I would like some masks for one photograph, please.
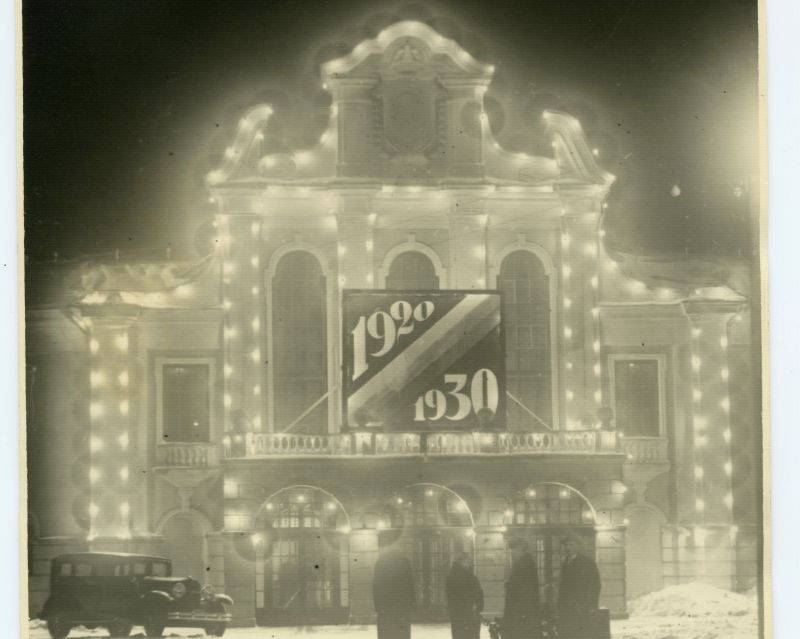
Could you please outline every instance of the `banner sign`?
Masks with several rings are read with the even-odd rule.
[[[495,291],[429,291],[343,290],[343,395],[344,421],[350,426],[379,426],[392,431],[501,429],[505,428],[505,359],[502,330],[500,293]]]

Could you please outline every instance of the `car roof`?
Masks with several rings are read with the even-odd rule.
[[[118,560],[137,560],[152,561],[169,562],[170,560],[165,557],[118,552],[82,552],[59,555],[53,560],[61,562],[65,561]]]

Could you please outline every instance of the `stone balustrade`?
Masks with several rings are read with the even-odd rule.
[[[663,437],[627,437],[620,437],[620,447],[622,452],[626,455],[628,463],[637,464],[661,464],[669,462],[668,449],[668,439]]]
[[[429,433],[407,432],[359,432],[317,435],[293,433],[248,433],[225,436],[223,443],[224,457],[230,459],[277,457],[304,457],[317,456],[340,457],[389,456],[413,456],[417,455],[438,456],[567,454],[619,454],[616,432],[588,430],[527,433],[495,432],[437,432]]]
[[[156,446],[156,467],[190,468],[206,468],[218,466],[220,461],[219,448],[216,444],[200,443],[167,443]]]

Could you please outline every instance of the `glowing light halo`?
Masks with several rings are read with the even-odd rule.
[[[220,184],[229,178],[238,167],[256,141],[254,131],[267,124],[274,113],[271,105],[263,104],[250,109],[239,121],[233,143],[226,151],[222,162],[220,166],[206,175],[205,182],[210,186]]]
[[[496,70],[492,65],[481,63],[454,41],[439,34],[434,29],[423,23],[415,21],[401,21],[393,24],[383,30],[373,39],[364,40],[347,55],[325,63],[321,68],[324,82],[329,86],[336,81],[336,76],[352,70],[372,54],[382,54],[398,39],[413,37],[423,41],[434,54],[445,54],[464,71],[481,74],[487,82]]]
[[[461,512],[466,512],[470,518],[470,525],[466,527],[474,529],[476,525],[472,511],[467,501],[459,493],[444,485],[432,482],[416,482],[418,483],[409,484],[396,491],[395,495],[399,496],[406,491],[419,487],[424,488],[427,496],[433,496],[427,492],[438,490],[443,491],[454,497],[464,510]]]
[[[344,515],[346,520],[346,528],[351,530],[351,521],[350,516],[343,504],[335,495],[323,488],[316,486],[305,484],[293,484],[279,489],[268,496],[254,514],[253,521],[256,521],[262,513],[273,510],[273,504],[278,496],[288,491],[301,489],[302,490],[318,491],[324,494],[327,499],[333,501]]]

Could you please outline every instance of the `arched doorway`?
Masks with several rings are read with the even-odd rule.
[[[313,486],[295,485],[280,490],[267,499],[258,512],[253,540],[256,558],[256,618],[259,625],[299,625],[338,623],[346,621],[349,607],[349,559],[348,536],[350,525],[348,516],[339,500],[326,491]]]
[[[474,555],[474,520],[467,502],[455,492],[443,486],[427,483],[421,483],[406,487],[395,495],[393,504],[386,507],[377,523],[380,548],[398,545],[410,560],[414,576],[417,607],[414,621],[423,622],[445,621],[448,617],[445,584],[447,575],[457,553],[465,551]]]
[[[561,542],[567,534],[578,538],[587,556],[595,558],[595,530],[596,514],[590,502],[578,491],[567,484],[545,482],[531,485],[514,496],[505,514],[506,538],[521,538],[526,540],[537,564],[539,572],[540,598],[543,606],[554,606],[558,598],[558,589],[561,565],[565,558]]]
[[[202,583],[206,581],[208,562],[206,540],[206,535],[211,529],[210,524],[202,514],[194,511],[175,511],[167,515],[162,521],[158,529],[164,540],[166,556],[172,560],[172,573],[176,575],[193,577]]]

